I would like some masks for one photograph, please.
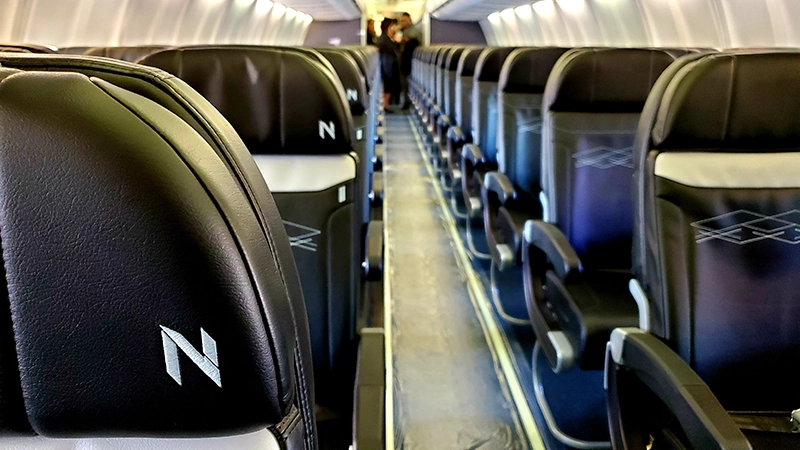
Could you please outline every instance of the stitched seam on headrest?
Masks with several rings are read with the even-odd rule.
[[[736,96],[736,83],[738,68],[738,58],[734,56],[730,61],[729,71],[730,71],[728,82],[727,105],[725,113],[725,123],[723,129],[723,134],[721,138],[721,142],[727,142],[727,139],[730,133],[730,126],[732,110],[735,94]]]
[[[309,424],[310,422],[315,420],[313,410],[305,393],[298,395],[305,424],[304,431],[307,447],[310,449],[314,448],[312,428]],[[301,384],[298,387],[298,389],[306,390],[307,386],[306,374],[302,362],[302,356],[298,346],[295,346],[295,364]]]
[[[119,75],[133,76],[146,80],[154,79],[161,80],[167,80],[175,76],[155,67],[144,67],[137,64],[119,60],[110,60],[99,57],[76,55],[36,55],[36,56],[16,54],[2,59],[12,62],[12,66],[21,66],[25,69],[50,70],[58,70],[69,69],[75,66],[69,65],[77,62],[79,67]]]

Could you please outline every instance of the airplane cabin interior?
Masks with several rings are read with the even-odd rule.
[[[0,450],[800,450],[800,400],[795,363],[800,353],[800,184],[800,2],[789,0],[422,0],[0,0],[0,252],[5,288],[0,289]]]

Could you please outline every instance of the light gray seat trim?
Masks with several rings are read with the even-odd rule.
[[[689,186],[714,188],[800,188],[800,177],[797,172],[800,167],[800,152],[766,153],[719,153],[681,152],[679,153],[664,153],[657,155],[655,163],[655,175]]]
[[[239,435],[221,437],[189,439],[171,438],[101,438],[61,439],[47,438],[39,436],[29,437],[15,437],[0,439],[0,447],[6,450],[279,450],[280,446],[275,436],[267,429]]]
[[[356,175],[356,163],[352,156],[346,154],[332,155],[261,155],[253,155],[253,156],[271,192],[275,193],[286,192],[315,192],[325,190],[354,179]]]

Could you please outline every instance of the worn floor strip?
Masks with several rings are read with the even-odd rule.
[[[442,206],[443,199],[422,157],[420,145],[407,116],[391,115],[387,117],[387,160],[384,168],[387,247],[387,277],[390,294],[386,316],[391,327],[387,349],[392,354],[393,392],[386,397],[394,402],[392,426],[387,423],[387,432],[395,435],[394,447],[401,449],[504,449],[543,448],[526,403],[520,409],[519,398],[522,393],[509,356],[509,351],[480,283],[470,265],[452,218]]]

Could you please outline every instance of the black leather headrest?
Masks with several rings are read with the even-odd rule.
[[[330,61],[315,49],[308,47],[284,46],[271,46],[267,47],[260,45],[238,44],[212,45],[203,44],[201,45],[193,45],[181,46],[180,48],[184,50],[212,49],[219,50],[223,49],[252,50],[259,50],[267,48],[272,49],[278,49],[297,52],[307,55],[313,60],[321,64],[333,74],[337,73]],[[164,47],[165,50],[173,47]],[[138,63],[144,56],[136,61]]]
[[[94,47],[87,50],[84,54],[90,56],[108,57],[125,61],[134,62],[149,54],[168,48],[167,46],[159,45],[152,45],[148,46],[130,46],[108,47]]]
[[[567,49],[561,48],[520,48],[511,53],[506,59],[501,72],[499,82],[499,91],[506,93],[521,93],[540,94],[544,92],[549,76],[555,64]]]
[[[515,47],[494,47],[485,49],[481,52],[474,71],[474,77],[476,81],[498,82],[500,75],[504,63],[509,54],[515,50]]]
[[[93,47],[85,46],[71,46],[69,47],[59,47],[56,53],[60,54],[83,55],[89,50]]]
[[[44,46],[32,44],[18,43],[0,43],[0,52],[13,52],[30,53],[45,54],[54,53],[57,51],[52,48]]]
[[[671,78],[658,108],[651,136],[652,144],[658,149],[698,149],[728,151],[738,149],[764,149],[797,151],[800,146],[800,88],[800,52],[768,52],[760,50],[706,55],[686,65]]]
[[[345,47],[343,49],[354,59],[362,75],[365,79],[367,89],[371,89],[371,82],[372,82],[370,70],[370,64],[369,57],[357,49]]]
[[[459,60],[462,54],[466,47],[457,47],[452,50],[448,55],[446,59],[446,69],[449,71],[456,71],[458,67]]]
[[[459,60],[457,71],[457,75],[461,77],[473,77],[477,63],[483,49],[483,47],[475,47],[473,48],[468,48],[463,51]]]
[[[442,69],[446,67],[447,58],[450,53],[454,50],[454,47],[445,47],[439,54],[437,58],[436,64],[438,68],[442,68]]]
[[[655,49],[589,49],[573,49],[564,54],[554,68],[546,88],[544,107],[552,111],[571,112],[641,112],[651,88],[663,70],[675,60],[674,56],[666,51]]]
[[[424,62],[422,63],[427,63],[427,59],[430,52],[430,49],[426,47],[427,48],[422,48],[420,51],[420,61]]]
[[[295,50],[265,47],[206,47],[202,48],[177,48],[159,52],[146,57],[138,63],[160,68],[181,78],[211,102],[233,126],[253,154],[339,154],[352,152],[353,122],[341,83],[334,74],[307,56]]]
[[[351,112],[353,116],[359,116],[365,114],[367,108],[368,98],[367,90],[365,82],[365,78],[362,74],[355,60],[348,52],[333,48],[318,48],[317,51],[330,61],[334,68],[345,90],[346,96],[349,103]]]
[[[295,321],[274,243],[263,233],[254,207],[238,178],[205,139],[178,116],[157,103],[101,79],[57,71],[23,71],[0,80],[0,224],[7,291],[0,299],[6,303],[0,324],[2,351],[3,431],[31,432],[50,437],[135,436],[191,437],[236,434],[276,425],[285,417],[299,388],[293,382],[296,347]],[[9,428],[9,404],[30,424]]]

